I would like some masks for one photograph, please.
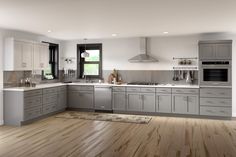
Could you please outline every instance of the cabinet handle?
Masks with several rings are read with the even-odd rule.
[[[208,92],[205,94],[213,94],[209,92]]]
[[[222,110],[219,112],[223,113],[227,113],[225,111]]]

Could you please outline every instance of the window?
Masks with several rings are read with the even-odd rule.
[[[102,44],[86,44],[86,52],[90,53],[89,54],[89,57],[83,58],[81,56],[81,52],[82,54],[85,50],[85,44],[78,44],[77,47],[77,54],[78,62],[77,66],[78,72],[78,78],[82,78],[85,76],[91,78],[101,78],[102,76]]]
[[[42,71],[42,75],[43,79],[51,80],[54,79],[58,79],[59,75],[59,45],[57,44],[45,42],[42,43],[48,43],[49,45],[49,64],[48,68]]]

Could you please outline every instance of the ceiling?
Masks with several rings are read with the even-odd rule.
[[[169,35],[180,35],[213,32],[225,32],[236,33],[236,0],[0,0],[0,27],[4,28],[21,30],[40,34],[59,39],[67,40],[87,38],[112,38],[111,34],[116,33],[118,37],[156,36]],[[163,34],[164,31],[168,31],[170,34]],[[48,34],[48,30],[52,30],[52,32]]]

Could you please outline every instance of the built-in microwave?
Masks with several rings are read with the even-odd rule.
[[[230,60],[224,61],[218,61],[220,60],[212,61],[206,61],[202,60],[204,61],[200,61],[200,86],[231,86],[232,82],[231,81],[231,62]]]

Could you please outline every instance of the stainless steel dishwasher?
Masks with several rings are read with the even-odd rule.
[[[106,110],[111,111],[112,109],[112,87],[110,86],[101,85],[98,85],[94,86],[94,91],[95,95],[94,96],[95,110]]]

